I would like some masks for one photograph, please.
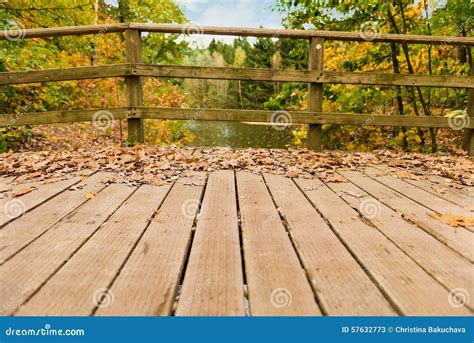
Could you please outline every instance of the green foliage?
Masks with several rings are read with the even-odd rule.
[[[15,150],[28,141],[33,135],[33,131],[29,127],[25,128],[11,127],[1,129],[0,134],[0,153],[7,152],[10,150]]]

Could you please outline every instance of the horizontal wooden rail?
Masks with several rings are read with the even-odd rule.
[[[128,108],[110,108],[106,109],[83,109],[58,111],[38,112],[19,113],[11,114],[0,114],[0,127],[13,126],[49,124],[58,123],[84,122],[91,121],[95,119],[94,115],[100,111],[108,111],[113,115],[110,117],[106,115],[105,120],[112,119],[125,119],[129,117],[131,112]]]
[[[44,82],[51,82],[73,80],[102,78],[113,77],[123,77],[132,73],[130,64],[117,64],[113,65],[93,66],[83,67],[65,68],[53,69],[35,70],[15,72],[0,72],[0,85],[33,83]]]
[[[148,107],[135,107],[129,108],[85,109],[61,111],[39,112],[11,114],[0,114],[0,127],[15,125],[32,125],[58,123],[81,122],[97,120],[95,115],[103,111],[110,112],[109,116],[105,115],[104,120],[137,118],[146,119],[187,120],[257,122],[272,124],[274,116],[283,116],[284,125],[297,124],[324,124],[365,126],[399,126],[445,128],[450,128],[450,118],[444,117],[427,117],[348,113],[321,112],[289,111],[248,110],[236,109],[192,108]],[[469,121],[465,129],[474,129],[474,121]]]
[[[207,67],[150,65],[119,64],[113,65],[70,68],[0,73],[0,85],[59,81],[128,76],[187,78],[260,81],[295,82],[370,85],[447,87],[452,88],[474,88],[474,77],[461,77],[442,75],[421,75],[399,74],[364,73],[343,72],[278,69],[243,68]]]
[[[91,25],[71,26],[59,27],[39,28],[19,30],[12,30],[0,31],[0,40],[6,40],[10,37],[36,38],[41,38],[61,36],[70,36],[81,35],[98,34],[111,33],[124,32],[129,26],[128,22],[121,24],[105,24]]]
[[[157,107],[140,107],[133,110],[135,116],[145,119],[164,119],[187,120],[203,120],[212,121],[216,120],[233,121],[262,122],[271,123],[274,116],[277,115],[283,116],[283,121],[288,120],[292,124],[325,124],[365,126],[402,126],[421,127],[450,128],[450,119],[446,117],[439,117],[387,115],[351,113],[321,112],[293,111],[244,110],[240,109],[227,109],[193,108],[189,109],[181,108]],[[474,121],[470,121],[466,128],[474,128]]]
[[[192,25],[163,24],[145,23],[130,23],[130,27],[141,31],[152,32],[199,34],[236,36],[268,37],[277,38],[301,38],[321,37],[327,40],[354,41],[364,42],[368,39],[360,32],[329,31],[317,30],[301,30],[279,29],[253,28],[241,28],[219,27]],[[385,42],[423,44],[436,44],[474,46],[474,37],[440,36],[423,35],[401,34],[392,34],[380,33],[369,40],[375,42]]]
[[[309,82],[344,84],[375,85],[404,86],[420,86],[439,87],[462,88],[474,88],[474,77],[461,77],[442,75],[421,75],[399,74],[363,73],[326,71],[322,72],[318,71],[282,69],[242,68],[212,67],[178,66],[150,65],[137,65],[133,67],[134,73],[141,76],[214,79],[235,80],[264,81],[295,82]]]
[[[165,24],[143,23],[125,23],[121,24],[107,24],[61,27],[41,28],[35,29],[0,31],[0,40],[5,40],[12,36],[16,37],[31,38],[40,38],[60,36],[98,34],[123,32],[127,29],[134,29],[145,32],[153,32],[183,34],[201,34],[235,36],[271,37],[278,38],[303,38],[320,37],[329,40],[352,41],[366,42],[367,38],[360,32],[327,31],[317,30],[300,30],[278,29],[252,28],[236,28],[205,26],[190,24]],[[421,44],[434,44],[451,45],[474,46],[474,37],[441,36],[402,34],[392,34],[380,33],[369,40],[375,42],[385,42]]]

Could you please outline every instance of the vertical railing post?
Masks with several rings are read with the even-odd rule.
[[[310,40],[308,68],[310,70],[322,72],[323,71],[324,49],[324,38],[318,37],[312,37]],[[308,111],[315,112],[322,112],[323,92],[323,83],[310,83],[308,93]],[[307,136],[307,146],[314,151],[321,151],[322,129],[322,125],[316,124],[310,124]]]
[[[137,64],[142,63],[141,42],[141,35],[139,30],[133,29],[125,29],[125,36],[126,58],[127,63]],[[137,76],[126,76],[125,80],[127,91],[127,101],[128,107],[132,108],[143,105],[143,98],[141,77]],[[128,119],[128,142],[131,146],[137,143],[144,143],[144,130],[143,119],[133,117]]]
[[[463,144],[465,149],[466,149],[469,156],[474,156],[474,129],[466,128],[464,132],[464,139]],[[470,88],[468,92],[468,97],[467,114],[468,118],[466,118],[466,122],[474,121],[474,89]],[[471,65],[471,76],[474,76],[474,65]]]

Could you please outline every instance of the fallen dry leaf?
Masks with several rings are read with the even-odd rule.
[[[29,193],[38,188],[35,187],[27,187],[29,188],[24,188],[17,191],[13,193],[12,192],[12,197],[18,197]]]
[[[95,193],[93,192],[88,192],[86,195],[87,198],[89,199],[93,199],[95,197]]]
[[[335,183],[343,182],[347,182],[347,180],[344,176],[337,174],[333,174],[335,175],[330,175],[326,177],[325,181],[328,182],[337,182]]]
[[[442,214],[437,214],[433,215],[433,217],[438,220],[447,224],[454,227],[464,226],[465,227],[469,227],[474,226],[474,217],[467,217],[458,215]]]
[[[410,179],[415,180],[421,180],[423,177],[419,175],[416,175],[406,171],[398,171],[397,173],[396,171],[396,176],[400,178]]]

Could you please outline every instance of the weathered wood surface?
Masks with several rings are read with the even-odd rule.
[[[205,173],[195,173],[182,178],[175,183],[147,229],[134,249],[130,257],[109,290],[114,297],[114,302],[108,306],[102,306],[97,309],[96,315],[147,315],[171,315],[179,283],[181,279],[192,238],[193,224],[199,209],[199,203],[205,183]]]
[[[0,266],[0,274],[2,278],[2,283],[0,291],[0,304],[9,304],[8,308],[5,308],[3,314],[13,314],[19,306],[41,287],[44,283],[54,275],[57,271],[101,226],[109,217],[126,199],[135,190],[128,186],[115,184],[108,187],[89,202],[58,223],[12,258]],[[30,313],[21,312],[26,316]]]
[[[396,211],[403,214],[404,217],[412,221],[424,230],[455,251],[474,262],[474,236],[469,232],[461,228],[454,228],[446,224],[435,219],[436,213],[379,182],[359,172],[353,171],[341,171],[340,173],[353,183],[368,193],[379,202],[384,204]]]
[[[58,193],[0,229],[0,315],[9,315],[359,315],[473,315],[472,303],[458,303],[453,292],[462,291],[472,295],[472,232],[444,224],[431,217],[434,212],[383,184],[384,179],[376,180],[359,172],[340,170],[348,182],[324,183],[316,179],[292,179],[281,176],[228,171],[186,174],[170,185],[132,187],[122,184],[109,184],[110,174],[97,173],[78,184],[72,176],[73,189],[59,190],[66,185],[57,184]],[[369,199],[378,210],[375,216],[363,209]],[[206,149],[194,149],[189,151],[196,157]],[[2,178],[3,185],[10,185],[13,179]]]
[[[396,313],[380,292],[377,285],[372,281],[333,231],[302,193],[291,179],[281,176],[265,174],[265,179],[276,205],[288,228],[289,234],[298,250],[302,264],[315,291],[320,305],[327,315],[395,315]],[[371,294],[371,302],[366,301]],[[337,260],[337,268],[334,267]]]
[[[192,78],[207,79],[236,80],[258,81],[291,82],[370,85],[403,86],[416,86],[462,88],[474,88],[474,77],[463,77],[444,75],[421,75],[350,72],[324,71],[316,64],[309,70],[272,69],[258,68],[242,68],[186,66],[150,65],[138,64],[142,61],[132,54],[131,58],[124,64],[53,69],[12,72],[0,72],[0,85],[46,82],[54,82],[59,81],[116,77],[136,78],[141,76],[146,77]],[[138,47],[135,43],[129,47],[130,53],[137,51]],[[315,39],[315,46],[322,46],[322,39]]]
[[[377,212],[368,212],[369,202],[371,198],[368,193],[349,182],[342,183],[328,183],[329,187],[353,208],[358,211],[362,217],[374,224],[374,226],[408,255],[412,257],[423,269],[448,289],[462,288],[467,290],[470,294],[474,294],[474,283],[472,278],[473,268],[472,263],[458,254],[424,231],[415,225],[403,219],[401,215],[380,202],[374,204],[377,208]],[[469,304],[470,308],[474,310],[474,304]]]
[[[192,120],[213,121],[217,120],[228,121],[263,122],[270,123],[273,112],[264,110],[221,109],[209,108],[181,108],[159,107],[137,107],[132,109],[124,108],[91,109],[14,114],[0,114],[0,126],[21,125],[32,125],[75,122],[93,121],[95,114],[105,110],[105,115],[114,120],[130,118],[184,120]],[[449,128],[449,119],[445,117],[424,117],[370,114],[348,113],[292,111],[285,111],[291,120],[291,124],[316,124],[385,126],[390,127],[403,125],[417,127]],[[470,121],[467,127],[474,128],[474,121]]]
[[[385,294],[402,314],[409,315],[433,315],[437,314],[452,315],[466,315],[471,312],[464,307],[456,308],[448,303],[449,292],[438,283],[416,263],[379,231],[362,221],[358,213],[319,180],[297,179],[297,183],[314,205],[327,219],[341,239],[358,259]],[[433,301],[433,299],[443,299],[440,301]]]
[[[127,119],[129,115],[129,110],[126,108],[107,108],[105,109],[90,109],[70,110],[26,113],[6,114],[0,114],[0,127],[5,126],[38,125],[43,124],[64,123],[93,121],[93,120],[102,115],[107,120]]]
[[[15,314],[19,315],[52,315],[57,316],[90,315],[96,307],[106,306],[109,287],[130,253],[169,190],[169,186],[142,186],[109,218],[108,223],[89,239],[81,248],[56,274],[52,276],[43,288],[31,298],[29,302]],[[52,298],[58,300],[52,302]]]
[[[141,34],[139,30],[133,29],[127,29],[125,32],[125,39],[126,61],[131,64],[142,63],[142,53]],[[138,75],[132,72],[133,76],[126,76],[125,79],[127,98],[127,105],[129,108],[134,107],[143,106],[143,97],[142,78]],[[144,143],[144,130],[143,119],[139,118],[131,117],[128,120],[128,135],[127,140],[129,144],[133,145],[137,143]]]
[[[11,185],[11,195],[20,194],[23,192],[29,192],[23,195],[6,197],[0,200],[0,228],[6,225],[6,224],[30,211],[68,188],[81,181],[81,177],[76,177],[70,178],[63,180],[59,180],[55,182],[44,183],[35,181],[19,185]]]
[[[4,31],[0,31],[0,40],[4,40],[11,36],[27,38],[39,38],[72,35],[100,34],[109,33],[123,32],[127,29],[135,29],[146,32],[174,33],[223,35],[240,36],[269,37],[276,38],[303,38],[320,37],[330,40],[353,41],[365,42],[366,38],[359,32],[328,31],[316,30],[301,30],[277,29],[255,28],[237,28],[205,26],[198,26],[191,24],[166,24],[144,23],[122,23],[118,24],[105,24],[33,29]],[[372,42],[394,42],[399,43],[403,42],[417,44],[434,44],[451,45],[474,46],[474,38],[470,37],[448,36],[417,35],[407,34],[391,34],[381,33],[373,38]]]
[[[233,171],[220,171],[210,175],[207,184],[206,191],[199,214],[193,242],[184,279],[176,314],[181,316],[190,315],[244,315],[244,297],[242,263],[241,257],[235,184]]]
[[[80,186],[75,190],[68,190],[63,192],[49,201],[39,206],[6,225],[0,231],[0,264],[3,263],[40,236],[58,222],[72,212],[76,208],[89,201],[88,195],[98,193],[105,187],[104,182],[110,178],[108,174],[98,173],[81,182]]]
[[[309,82],[343,84],[374,85],[401,86],[420,86],[439,87],[462,88],[474,88],[474,77],[462,77],[443,75],[423,75],[347,72],[325,71],[321,70],[322,56],[313,58],[311,70],[272,69],[256,68],[203,67],[196,66],[139,65],[133,66],[134,74],[143,76],[215,79],[234,80],[294,82]],[[320,39],[315,39],[314,46],[321,46],[323,41]],[[318,56],[323,52],[320,50],[315,50],[315,56]]]
[[[83,67],[75,67],[55,69],[34,70],[13,72],[0,72],[0,85],[19,84],[49,82],[88,79],[92,79],[114,77],[122,77],[131,73],[131,68],[130,64],[118,64],[114,65],[91,66]]]
[[[242,224],[242,239],[251,315],[320,315],[321,312],[316,302],[309,282],[297,256],[276,208],[261,176],[243,172],[237,172],[237,184]]]
[[[310,39],[309,46],[309,52],[308,69],[317,73],[323,73],[324,67],[324,38],[316,38],[314,37]],[[308,111],[313,112],[323,112],[323,83],[310,83],[308,86]],[[322,147],[322,124],[313,124],[309,126],[307,136],[307,146],[314,151],[321,151]]]

